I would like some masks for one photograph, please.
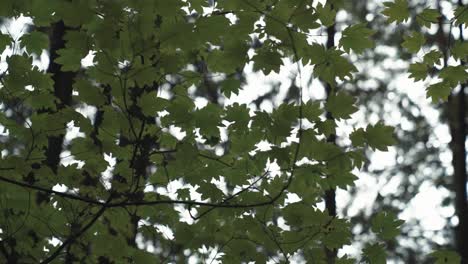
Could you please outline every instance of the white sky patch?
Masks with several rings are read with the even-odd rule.
[[[64,166],[68,166],[72,164],[73,164],[77,163],[79,168],[83,166],[84,164],[84,162],[76,160],[69,150],[64,150],[66,151],[62,151],[62,152],[60,155],[60,160],[62,165]]]
[[[266,93],[271,90],[272,84],[276,83],[280,83],[280,92],[285,93],[290,86],[291,82],[290,75],[286,73],[291,71],[291,64],[285,66],[281,66],[279,74],[273,72],[268,75],[264,75],[263,73],[259,72],[253,72],[253,63],[249,63],[245,68],[246,80],[247,78],[247,84],[240,90],[238,95],[233,95],[225,101],[225,106],[231,105],[235,103],[249,103],[256,99],[257,97]],[[284,63],[287,63],[287,60],[283,60]]]
[[[81,61],[81,66],[85,68],[91,67],[91,66],[95,65],[94,61],[93,61],[95,56],[95,52],[93,51],[89,51],[89,52]]]
[[[383,196],[389,195],[396,192],[399,189],[401,181],[401,177],[393,177],[380,189],[379,193]]]
[[[101,182],[107,190],[111,188],[111,183],[110,181],[112,177],[112,173],[115,167],[116,163],[116,158],[111,155],[107,154],[104,154],[104,160],[107,161],[108,165],[105,171],[101,173],[101,176],[102,178]]]
[[[357,173],[357,171],[353,171],[358,175],[358,179],[355,183],[357,190],[358,190],[356,196],[353,197],[353,203],[349,205],[350,194],[346,191],[338,188],[336,197],[337,207],[341,210],[345,209],[348,215],[357,215],[362,209],[368,215],[370,215],[372,211],[372,205],[379,192],[380,188],[378,181],[376,177],[367,173]]]
[[[160,233],[162,234],[165,239],[173,240],[174,239],[174,235],[172,229],[165,225],[155,225],[155,226]]]
[[[81,132],[80,131],[80,127],[78,127],[74,126],[74,121],[72,121],[67,124],[67,128],[65,136],[65,142],[69,142],[73,139],[79,137],[85,137],[85,134]]]
[[[448,195],[448,192],[444,189],[439,189],[425,182],[421,185],[419,189],[419,193],[415,196],[403,212],[398,216],[403,220],[409,220],[416,217],[420,220],[423,229],[428,230],[439,230],[445,228],[445,219],[441,215],[441,204],[444,196]],[[444,212],[447,213],[446,209]]]
[[[385,151],[376,150],[372,155],[372,161],[370,164],[369,169],[372,170],[379,170],[392,167],[396,165],[396,151],[394,147],[390,147],[389,146],[388,151],[384,152]]]
[[[297,194],[293,193],[287,193],[287,196],[285,200],[285,205],[287,204],[299,202],[301,201],[301,199]]]
[[[53,192],[54,191],[61,192],[66,192],[68,189],[66,185],[62,184],[56,184],[56,185],[52,187]]]
[[[438,126],[434,128],[434,131],[435,139],[438,143],[443,144],[449,144],[451,141],[451,137],[448,126]]]

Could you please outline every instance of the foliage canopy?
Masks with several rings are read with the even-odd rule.
[[[349,25],[343,31],[338,46],[328,47],[310,39],[311,32],[333,26],[338,9],[345,7],[337,0],[322,4],[293,0],[240,0],[218,1],[214,5],[202,0],[103,0],[1,0],[0,17],[13,18],[23,15],[32,18],[33,29],[17,39],[4,31],[0,36],[0,49],[25,50],[7,56],[8,69],[1,76],[0,100],[3,104],[0,123],[4,128],[0,166],[1,235],[0,260],[12,263],[70,263],[163,263],[169,261],[185,262],[191,255],[204,260],[218,259],[224,263],[286,261],[297,254],[311,263],[324,263],[326,259],[324,248],[339,249],[352,241],[349,222],[318,208],[326,190],[351,186],[356,178],[353,171],[362,167],[367,149],[384,151],[395,142],[392,128],[380,122],[360,128],[356,126],[349,136],[349,145],[336,145],[326,139],[337,129],[337,121],[349,119],[358,110],[356,99],[340,88],[359,70],[349,59],[350,55],[360,55],[373,46],[373,31],[364,24]],[[246,65],[253,65],[253,71],[276,72],[289,59],[297,65],[299,76],[303,65],[314,65],[313,74],[332,88],[327,101],[303,101],[303,86],[294,103],[284,103],[270,112],[250,110],[247,105],[237,104],[226,106],[209,99],[204,106],[196,106],[192,91],[201,87],[210,88],[207,79],[214,78],[215,94],[228,97],[239,92],[243,83],[242,74]],[[362,260],[371,263],[384,263],[386,257],[384,241],[394,239],[402,222],[393,214],[382,212],[374,217],[372,230],[378,238],[363,249]],[[428,87],[428,95],[435,101],[446,98],[452,89],[467,80],[466,65],[460,64],[443,68],[439,74],[440,81]],[[441,52],[434,50],[425,54],[423,60],[410,65],[409,72],[416,81],[430,77],[428,69],[439,63]],[[382,14],[388,17],[388,22],[400,23],[410,19],[406,0],[384,3]],[[408,52],[417,53],[425,42],[423,34],[416,32],[404,38],[402,45]],[[424,27],[436,22],[439,15],[436,10],[426,9],[416,17]],[[44,49],[49,51],[51,63],[46,71],[32,65]],[[466,58],[466,44],[456,43],[451,54],[455,59]],[[454,23],[467,25],[465,9],[456,9]],[[456,258],[450,251],[440,251],[434,254],[437,259]],[[79,128],[79,135],[71,139],[63,137],[71,127]],[[91,52],[94,56],[92,66],[83,66],[81,60]],[[336,263],[354,263],[358,261],[342,255]],[[80,162],[64,163],[59,160],[71,157]],[[292,193],[298,196],[300,201],[287,202]],[[269,148],[259,148],[259,142],[267,143]],[[179,188],[173,192],[174,181],[179,183]],[[157,249],[148,252],[148,244]]]

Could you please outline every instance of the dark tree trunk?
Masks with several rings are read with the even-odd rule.
[[[465,145],[466,141],[466,133],[467,129],[466,122],[466,96],[465,91],[466,83],[462,83],[457,94],[452,95],[449,102],[449,106],[451,109],[449,121],[450,132],[452,137],[452,140],[450,145],[453,154],[452,165],[454,170],[453,181],[453,186],[455,193],[455,212],[459,221],[458,225],[455,229],[456,246],[458,251],[462,258],[462,263],[464,264],[468,263],[468,206],[467,187],[466,149]],[[463,25],[460,25],[460,40],[464,42],[463,31]],[[458,0],[458,5],[463,6],[462,0]]]
[[[451,108],[449,122],[450,131],[452,138],[450,145],[453,154],[452,165],[454,170],[453,179],[453,189],[455,193],[455,214],[457,215],[459,222],[455,230],[456,247],[463,260],[463,264],[468,263],[468,213],[467,190],[466,186],[467,182],[466,159],[466,151],[465,147],[466,137],[466,131],[465,110],[466,104],[465,85],[462,85],[459,92],[451,96],[449,103]]]
[[[50,62],[47,71],[51,75],[54,82],[54,94],[56,98],[56,107],[58,111],[66,107],[71,106],[72,102],[72,87],[76,73],[72,72],[63,72],[60,65],[55,62],[58,57],[57,51],[65,47],[65,42],[64,38],[65,34],[68,29],[61,20],[51,26],[49,36],[50,46],[49,51],[50,57]],[[60,164],[60,155],[62,151],[64,138],[66,131],[66,124],[63,124],[63,133],[57,136],[48,136],[48,145],[45,151],[46,158],[45,163],[55,174]],[[71,252],[71,245],[66,247],[64,263],[74,263],[75,257]]]
[[[333,187],[325,192],[325,206],[329,214],[334,217],[337,215],[336,204],[336,192]],[[329,49],[335,47],[335,42],[334,40],[336,32],[335,24],[327,28],[327,40],[326,47]],[[331,250],[326,248],[325,250],[328,264],[334,264],[336,259],[337,254],[337,250]],[[329,83],[325,84],[327,99],[327,101],[330,96],[332,92],[332,88]],[[327,142],[336,143],[336,134],[332,134],[327,138]],[[334,118],[331,112],[327,112],[326,115],[327,120],[333,120]]]
[[[57,51],[65,47],[64,35],[67,29],[63,22],[61,21],[51,25],[50,40],[50,63],[47,72],[51,74],[54,82],[54,94],[57,99],[56,106],[58,111],[68,106],[71,106],[72,100],[72,86],[75,75],[75,72],[65,72],[61,71],[61,66],[54,61],[59,57]],[[55,174],[60,163],[60,154],[62,150],[63,141],[65,133],[65,123],[64,125],[63,134],[56,136],[50,136],[48,139],[48,146],[45,152],[46,156],[46,163],[52,170]]]
[[[446,106],[448,115],[448,124],[451,136],[450,148],[452,152],[452,166],[454,171],[452,178],[452,190],[454,193],[455,199],[454,203],[455,213],[459,221],[458,225],[455,228],[455,246],[462,259],[461,264],[468,264],[468,204],[467,189],[466,146],[465,148],[467,127],[466,124],[466,96],[465,91],[466,83],[462,83],[460,87],[459,91],[450,95]],[[437,34],[438,43],[440,48],[444,54],[444,67],[446,67],[448,59],[450,46],[451,32],[445,34],[443,28],[443,20],[440,18],[439,27]],[[460,25],[460,40],[464,42],[463,31],[463,25]],[[440,1],[437,1],[438,9],[441,10]],[[463,6],[462,0],[458,0],[458,5]],[[466,63],[462,61],[462,64]]]

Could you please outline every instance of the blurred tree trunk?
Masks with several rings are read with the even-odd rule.
[[[336,217],[337,213],[336,206],[336,190],[333,188],[331,188],[325,192],[325,206],[328,212],[331,216]],[[326,45],[327,49],[332,49],[335,45],[334,39],[336,32],[335,23],[333,25],[327,28],[327,40]],[[325,250],[327,259],[327,263],[331,264],[335,263],[335,261],[337,254],[337,250],[331,250],[326,248]],[[328,99],[333,91],[331,85],[325,82],[326,97],[327,96],[326,100],[328,101]],[[327,138],[327,142],[330,142],[336,144],[336,134],[332,134]],[[331,112],[327,112],[326,115],[327,120],[333,120],[334,118]]]
[[[450,147],[452,151],[452,165],[454,170],[453,179],[453,189],[455,193],[455,213],[458,218],[458,224],[455,230],[456,247],[463,260],[462,263],[468,263],[468,214],[467,191],[466,186],[467,182],[466,159],[466,150],[465,146],[466,138],[466,126],[465,109],[466,105],[465,90],[465,84],[463,84],[458,92],[450,96],[448,104],[449,118],[449,126],[452,139],[450,143]]]
[[[465,148],[467,127],[466,124],[466,97],[465,92],[466,82],[460,86],[459,92],[451,94],[448,101],[449,127],[452,139],[450,143],[450,147],[452,151],[452,164],[454,172],[453,177],[453,186],[455,194],[455,213],[458,218],[458,225],[455,229],[456,246],[459,253],[461,255],[463,264],[468,263],[468,205],[467,188],[466,147]],[[460,25],[460,33],[463,30],[462,25]],[[460,38],[463,42],[463,36],[461,33]]]
[[[455,201],[454,200],[455,214],[458,219],[458,224],[455,229],[455,245],[459,254],[461,255],[463,264],[468,263],[468,204],[467,189],[466,146],[465,148],[466,136],[466,97],[465,92],[466,82],[459,87],[458,92],[454,91],[449,97],[446,107],[448,115],[448,124],[452,140],[449,146],[452,152],[452,158],[453,174],[452,185]],[[444,34],[443,23],[443,19],[440,19],[438,33],[439,45],[441,50],[444,51],[444,68],[448,65],[447,63],[451,41],[450,40],[452,32],[448,32],[448,34]],[[463,35],[463,25],[460,25],[460,40],[464,42]],[[437,3],[438,10],[441,11],[440,0]],[[458,0],[458,5],[463,6],[462,0]]]

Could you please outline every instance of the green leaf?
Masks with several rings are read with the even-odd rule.
[[[298,8],[296,12],[292,15],[291,22],[299,28],[306,31],[311,29],[315,29],[320,28],[320,24],[316,22],[317,16],[317,14],[313,13],[312,8],[308,7],[306,6],[308,5],[303,4],[302,6]]]
[[[234,94],[238,95],[238,93],[241,87],[241,82],[240,80],[228,78],[228,79],[222,81],[221,84],[221,90],[224,95],[229,98],[230,97]]]
[[[340,148],[333,144],[327,142],[317,141],[312,141],[310,144],[310,149],[308,149],[309,154],[310,158],[320,161],[327,161],[337,157],[337,156],[342,155],[342,151]]]
[[[339,248],[346,244],[348,244],[351,236],[351,231],[346,227],[350,224],[345,222],[345,220],[341,219],[336,219],[331,222],[331,223],[327,228],[323,242],[326,247],[330,249]]]
[[[456,8],[454,14],[454,18],[455,26],[458,26],[464,24],[465,29],[466,28],[468,23],[468,6],[465,6],[461,5]]]
[[[408,4],[406,0],[396,0],[393,2],[384,2],[385,9],[381,13],[388,17],[387,21],[390,23],[394,22],[401,23],[406,21],[409,17],[410,13],[409,14]]]
[[[312,62],[313,63],[317,60],[317,63],[314,68],[314,74],[328,83],[333,86],[336,82],[336,78],[343,80],[347,77],[351,78],[353,77],[352,73],[357,72],[357,68],[352,64],[348,60],[342,56],[343,52],[334,48],[325,51],[325,47],[318,45],[314,46],[319,47],[318,51],[323,50],[316,55],[317,59],[313,59]],[[324,50],[326,53],[322,56]]]
[[[85,57],[88,53],[90,49],[91,44],[87,33],[83,31],[73,30],[68,30],[63,38],[66,40],[66,47],[74,50],[79,53],[82,57]]]
[[[273,123],[271,132],[273,136],[280,137],[284,137],[285,138],[290,135],[293,123],[295,122],[299,114],[298,108],[292,104],[281,104],[272,114]]]
[[[459,83],[464,83],[468,80],[468,76],[467,67],[463,65],[459,65],[457,66],[448,66],[442,69],[439,75],[444,81],[445,82],[449,83],[453,88],[455,86]]]
[[[168,126],[174,122],[180,125],[184,124],[189,128],[192,121],[193,115],[192,117],[194,106],[195,108],[194,102],[188,98],[184,96],[176,96],[175,100],[170,101],[170,103],[165,110],[169,111],[169,115],[163,117],[163,123]]]
[[[386,260],[387,255],[385,251],[385,250],[381,244],[367,244],[363,250],[363,253],[367,261],[366,262],[370,264],[383,264],[387,263]]]
[[[153,91],[154,92],[145,93],[141,98],[140,96],[139,105],[140,106],[144,115],[149,116],[155,116],[157,112],[165,110],[168,106],[170,104],[169,101],[163,98],[157,96],[157,92]]]
[[[59,57],[54,61],[58,64],[62,65],[61,69],[64,71],[77,71],[80,69],[81,65],[81,61],[82,57],[79,52],[73,49],[61,49],[56,52],[59,54]]]
[[[281,65],[282,65],[282,61],[281,56],[278,52],[271,50],[265,49],[261,49],[252,59],[254,62],[254,70],[256,71],[261,70],[264,74],[268,74],[272,71],[278,73]]]
[[[28,34],[24,34],[20,39],[21,40],[21,44],[26,48],[29,53],[34,53],[38,55],[40,55],[41,54],[43,50],[48,49],[49,45],[49,40],[47,35],[43,33],[36,31],[34,31]]]
[[[336,128],[337,126],[335,120],[331,119],[328,119],[324,121],[316,121],[315,126],[318,130],[319,133],[324,135],[327,137],[328,137],[333,134],[336,134]]]
[[[103,109],[104,111],[102,124],[103,126],[104,127],[100,129],[103,129],[102,133],[109,134],[112,136],[116,135],[120,130],[120,122],[122,119],[123,115],[120,115],[118,111],[115,109],[109,106],[104,106]]]
[[[438,23],[438,20],[441,15],[436,9],[425,8],[421,13],[417,15],[416,19],[419,24],[428,28],[430,28],[433,23],[436,24]]]
[[[206,0],[192,0],[190,3],[190,8],[194,10],[199,13],[202,13],[203,11],[203,7],[208,7],[208,4]]]
[[[373,217],[372,222],[372,231],[376,233],[381,239],[385,240],[389,240],[395,238],[400,233],[399,228],[405,221],[398,220],[394,214],[390,212],[381,212]]]
[[[12,41],[11,36],[7,34],[2,34],[0,31],[0,52],[3,52],[6,48],[7,46],[11,45]]]
[[[414,64],[410,64],[409,68],[410,78],[414,78],[415,81],[421,81],[425,80],[428,76],[428,66],[424,63],[412,63]]]
[[[77,91],[78,91],[80,99],[84,102],[90,105],[92,105],[99,106],[104,104],[106,100],[105,96],[99,91],[99,88],[94,85],[88,80],[83,78],[80,78],[75,81],[73,88]]]
[[[435,257],[435,264],[450,264],[461,263],[461,258],[456,252],[448,250],[438,250],[433,252],[430,254],[434,259]]]
[[[451,53],[454,58],[460,60],[466,60],[468,56],[468,42],[464,41],[459,41],[459,40],[455,42],[451,49]]]
[[[367,138],[367,135],[363,128],[358,128],[360,129],[355,130],[350,134],[350,138],[352,142],[353,146],[358,147],[364,146],[367,141],[366,136]]]
[[[314,208],[303,203],[291,203],[284,207],[283,212],[283,216],[288,225],[297,226],[301,226],[308,223],[319,226],[326,222],[327,218],[326,214],[318,210],[314,209]]]
[[[335,23],[336,11],[336,10],[332,8],[332,5],[328,3],[324,5],[323,5],[320,3],[319,3],[316,8],[316,13],[323,26],[327,27],[331,26]]]
[[[366,24],[362,23],[363,24],[358,24],[347,27],[342,33],[342,37],[340,40],[339,45],[343,47],[345,51],[349,53],[350,49],[359,54],[363,52],[366,49],[374,47],[374,42],[370,38],[376,31],[367,28]]]
[[[134,262],[135,263],[157,263],[157,259],[155,255],[151,253],[140,250],[136,250],[136,251],[133,256],[132,259]]]
[[[320,117],[323,113],[323,111],[321,107],[321,103],[318,101],[309,100],[307,103],[303,104],[303,116],[309,120],[309,122],[314,122],[320,120]]]
[[[366,158],[364,151],[361,149],[359,149],[355,151],[351,151],[347,152],[348,157],[349,156],[353,163],[353,166],[356,168],[361,169],[366,162],[367,160],[367,156]]]
[[[436,50],[431,50],[430,52],[425,54],[423,59],[423,63],[427,64],[430,67],[434,65],[437,65],[441,63],[441,58],[442,60],[443,55],[440,51]]]
[[[409,52],[413,53],[417,53],[425,43],[426,41],[423,34],[419,32],[412,32],[414,33],[410,36],[404,36],[404,40],[406,40],[402,43],[402,47],[406,48]]]
[[[219,137],[219,130],[218,126],[221,126],[221,117],[222,109],[218,106],[214,104],[210,103],[208,105],[199,110],[195,111],[194,116],[195,120],[195,124],[200,130],[201,134],[207,137]]]
[[[31,95],[24,101],[27,103],[32,107],[37,110],[48,109],[53,109],[53,111],[56,107],[55,101],[56,97],[51,93],[47,91],[42,91],[38,89],[33,91],[32,90]]]
[[[94,14],[92,8],[89,1],[71,1],[69,2],[62,2],[62,4],[57,6],[58,10],[56,10],[61,17],[67,26],[74,27],[78,27],[89,22],[93,17]]]
[[[150,86],[151,85],[156,81],[158,76],[157,71],[158,70],[149,65],[144,65],[140,63],[135,63],[131,68],[128,74],[137,86],[142,87],[146,85]]]
[[[372,149],[377,149],[383,151],[387,151],[388,147],[389,146],[394,145],[396,142],[393,135],[393,127],[384,125],[384,124],[380,122],[374,125],[368,125],[366,129],[367,137],[367,141],[369,145]]]
[[[199,186],[196,191],[202,194],[202,199],[209,199],[212,201],[217,202],[221,201],[223,197],[223,193],[215,184],[211,183],[202,182],[198,184],[200,185]]]
[[[225,120],[232,122],[234,122],[235,123],[229,126],[235,131],[245,131],[248,124],[250,120],[249,110],[247,109],[246,105],[240,105],[236,103],[226,109],[226,113]]]
[[[29,16],[33,17],[34,25],[38,27],[48,27],[52,23],[56,21],[58,17],[56,12],[60,5],[60,1],[54,0],[49,1],[45,0],[39,0],[37,1],[31,1],[31,7]]]
[[[327,50],[325,46],[317,43],[313,43],[313,44],[306,47],[307,51],[307,54],[311,64],[316,65],[324,63],[327,61]]]
[[[7,17],[13,15],[13,9],[14,1],[11,1],[7,0],[5,1],[0,1],[0,16],[4,16]]]
[[[343,256],[338,258],[335,263],[338,264],[353,264],[357,263],[357,260],[353,258],[350,258],[346,255]]]
[[[442,81],[432,84],[426,89],[427,93],[427,97],[432,99],[433,102],[437,102],[440,100],[444,101],[447,100],[449,95],[450,95],[452,88],[449,82],[445,81]]]
[[[177,195],[178,199],[185,200],[190,200],[190,189],[188,188],[182,188],[177,190]]]
[[[355,98],[349,95],[344,92],[338,92],[338,93],[330,95],[325,105],[326,110],[330,112],[331,112],[334,118],[339,119],[347,119],[351,117],[351,114],[355,113],[358,109],[354,104],[356,100],[355,99]]]

